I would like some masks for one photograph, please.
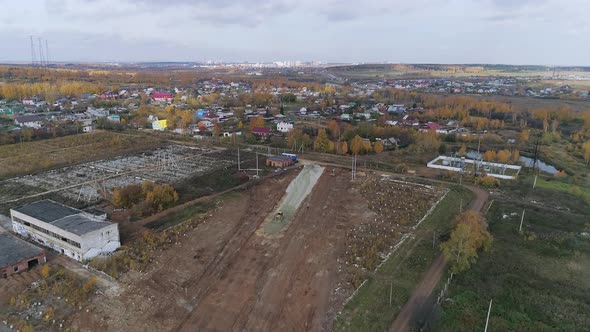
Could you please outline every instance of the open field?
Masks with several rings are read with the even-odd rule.
[[[70,165],[131,153],[155,148],[164,145],[156,139],[146,136],[122,135],[110,132],[96,132],[92,133],[81,134],[45,140],[0,146],[0,179],[7,178]]]
[[[441,189],[373,177],[359,177],[358,184],[351,184],[349,170],[327,168],[287,225],[272,234],[261,233],[265,219],[275,211],[291,182],[298,174],[296,169],[266,179],[245,191],[224,195],[214,211],[205,212],[205,218],[194,228],[179,236],[169,247],[153,252],[151,265],[141,273],[133,270],[123,275],[120,280],[124,290],[118,297],[98,296],[70,321],[74,329],[223,331],[234,330],[269,331],[284,330],[330,330],[336,313],[355,288],[355,271],[365,270],[364,263],[374,260],[377,265],[399,240],[443,193]],[[371,254],[358,256],[351,265],[349,261],[354,248],[368,248]],[[202,216],[205,206],[196,206],[191,213]],[[402,204],[404,199],[420,203],[416,205]],[[391,231],[398,236],[390,237]],[[181,218],[192,218],[183,214]],[[385,195],[382,188],[388,188]]]
[[[588,313],[590,309],[590,247],[589,225],[584,206],[567,212],[543,205],[530,204],[525,201],[512,200],[495,203],[487,215],[494,240],[490,253],[481,254],[478,262],[468,271],[454,278],[441,308],[435,330],[446,331],[469,331],[480,330],[484,327],[489,300],[493,299],[489,325],[489,331],[578,331],[587,330],[590,323]],[[554,191],[550,200],[559,205],[570,197]],[[517,233],[523,209],[526,209],[522,234]]]

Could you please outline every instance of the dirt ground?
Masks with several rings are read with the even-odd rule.
[[[335,177],[326,171],[289,226],[272,237],[257,235],[256,231],[280,199],[296,172],[289,172],[281,177],[269,179],[245,192],[231,197],[203,224],[188,232],[172,247],[158,254],[150,270],[146,273],[130,272],[122,277],[120,296],[99,295],[71,320],[72,328],[77,330],[138,331],[278,331],[329,330],[338,309],[351,290],[342,265],[345,248],[346,231],[363,220],[371,220],[375,216],[367,207],[367,203],[350,184],[350,173],[344,170],[337,170]]]

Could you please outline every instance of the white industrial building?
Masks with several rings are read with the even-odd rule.
[[[80,261],[87,260],[99,255],[112,252],[120,247],[118,224],[107,221],[102,218],[93,215],[61,204],[51,200],[43,200],[11,210],[11,215],[13,230],[22,236],[28,237],[58,252]]]

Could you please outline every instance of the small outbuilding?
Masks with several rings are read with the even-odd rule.
[[[280,168],[284,168],[289,166],[293,164],[294,162],[292,158],[288,156],[284,156],[280,155],[282,156],[275,156],[269,157],[266,161],[266,165],[272,167]]]
[[[0,274],[2,278],[6,278],[10,275],[26,271],[29,269],[38,265],[46,263],[46,253],[43,249],[14,236],[4,233],[0,235]]]

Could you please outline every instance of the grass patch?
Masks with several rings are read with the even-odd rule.
[[[557,191],[568,193],[581,198],[585,200],[590,201],[590,188],[571,184],[559,181],[549,181],[542,179],[537,179],[537,186],[540,188]]]
[[[440,253],[437,245],[433,250],[432,245],[433,231],[444,236],[450,231],[454,217],[458,214],[462,198],[464,206],[473,198],[473,193],[461,187],[454,186],[446,197],[426,220],[419,226],[414,239],[410,238],[377,270],[359,290],[355,297],[343,308],[334,325],[334,331],[383,331],[387,330],[420,281],[421,277]],[[393,285],[392,305],[389,304],[390,285]]]
[[[160,231],[174,226],[182,223],[196,216],[202,215],[214,207],[215,203],[211,202],[200,202],[189,206],[177,212],[172,213],[148,224],[145,226],[148,228],[156,231]]]
[[[186,202],[201,197],[213,194],[225,190],[241,184],[247,181],[249,177],[236,174],[235,168],[222,168],[206,174],[190,178],[179,185],[175,186],[180,197],[180,202]]]
[[[435,330],[446,331],[472,331],[484,329],[489,300],[494,299],[490,320],[490,330],[495,331],[516,331],[553,330],[566,331],[587,330],[590,324],[590,239],[581,234],[590,231],[587,217],[573,213],[568,213],[541,206],[529,206],[512,201],[494,204],[487,215],[494,240],[491,252],[481,255],[477,264],[464,274],[457,276],[451,284],[447,301],[443,303]],[[526,211],[522,235],[517,232],[523,207]]]

